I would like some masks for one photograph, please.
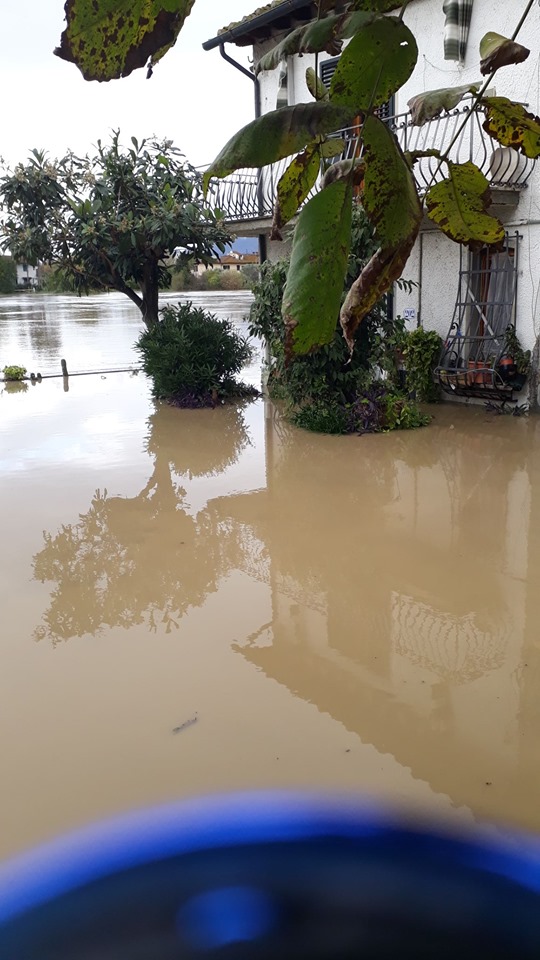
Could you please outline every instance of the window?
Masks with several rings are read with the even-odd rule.
[[[335,57],[320,63],[320,77],[323,83],[327,87],[329,88],[332,77],[335,72],[337,65],[339,61],[339,57]]]
[[[506,396],[523,387],[525,380],[517,369],[510,370],[506,337],[508,329],[515,321],[517,290],[519,232],[506,236],[500,251],[485,247],[473,254],[461,247],[458,294],[452,322],[437,370],[439,381],[443,389],[466,395],[476,394]]]
[[[515,249],[508,240],[503,251],[494,251],[488,247],[470,255],[466,295],[469,301],[467,324],[467,335],[476,338],[494,337],[498,339],[502,338],[509,324],[514,321],[515,296]]]
[[[358,143],[359,126],[361,121],[360,117],[357,117],[350,126],[339,132],[345,142],[345,148],[342,154],[334,159],[338,160],[343,160],[352,159],[361,155],[361,148]],[[329,87],[339,61],[339,57],[335,57],[321,63],[320,68],[320,77],[325,86]],[[375,112],[383,121],[389,120],[394,115],[395,109],[395,102],[393,96],[389,101],[377,108]]]

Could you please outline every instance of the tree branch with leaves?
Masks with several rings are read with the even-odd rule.
[[[224,253],[231,238],[220,213],[212,212],[203,201],[200,175],[185,160],[181,152],[169,141],[132,139],[130,148],[123,148],[116,132],[108,145],[99,142],[94,156],[78,157],[72,153],[58,161],[50,161],[42,151],[32,151],[29,161],[6,173],[0,181],[0,197],[6,217],[0,229],[2,245],[17,261],[55,265],[72,288],[81,294],[92,289],[116,290],[127,296],[138,308],[146,325],[150,327],[158,320],[159,290],[169,286],[171,275],[167,261],[175,255],[178,261],[210,264],[217,250]]]

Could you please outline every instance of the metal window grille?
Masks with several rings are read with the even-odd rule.
[[[486,247],[472,254],[462,246],[460,253],[459,287],[453,318],[435,374],[443,390],[460,395],[502,399],[509,399],[525,385],[526,377],[517,371],[510,361],[506,344],[506,333],[515,320],[520,234],[506,234],[503,246],[497,250]]]

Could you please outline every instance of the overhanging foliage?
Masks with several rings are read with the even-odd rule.
[[[255,71],[274,69],[285,57],[305,53],[338,53],[344,40],[349,40],[327,93],[312,70],[306,77],[314,102],[267,113],[232,137],[205,174],[205,190],[212,177],[224,177],[242,167],[260,167],[296,154],[279,186],[275,231],[305,203],[295,233],[285,315],[293,350],[300,352],[327,341],[331,311],[339,308],[331,292],[342,274],[349,224],[343,203],[362,187],[357,163],[337,167],[335,175],[321,177],[322,193],[305,202],[313,185],[317,153],[322,175],[329,165],[323,144],[328,135],[359,117],[355,159],[361,156],[365,209],[377,231],[380,247],[353,287],[341,315],[347,339],[375,298],[385,293],[399,276],[417,236],[423,205],[408,166],[416,157],[405,157],[387,128],[383,134],[374,112],[409,79],[417,61],[416,41],[402,19],[409,0],[404,0],[396,17],[396,0],[321,0],[317,20],[293,31],[263,57]],[[67,26],[59,54],[78,63],[86,76],[102,79],[123,75],[149,58],[158,59],[173,41],[194,2],[190,0],[66,0]],[[420,124],[455,106],[465,94],[473,94],[472,112],[485,111],[485,129],[497,142],[537,159],[540,154],[540,119],[509,99],[483,96],[495,70],[525,60],[529,50],[514,41],[525,18],[510,39],[488,31],[482,41],[480,70],[491,75],[482,90],[468,86],[427,92],[411,100],[414,122]],[[457,243],[497,242],[502,227],[487,211],[488,198],[481,172],[471,163],[459,167],[449,164],[449,176],[439,183],[442,164],[450,159],[443,154],[426,197],[429,216]],[[322,299],[314,311],[314,291]],[[315,229],[317,238],[307,237]]]

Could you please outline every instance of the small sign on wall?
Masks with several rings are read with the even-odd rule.
[[[406,322],[411,323],[416,322],[417,318],[417,312],[416,308],[405,308],[403,311],[403,317]]]

